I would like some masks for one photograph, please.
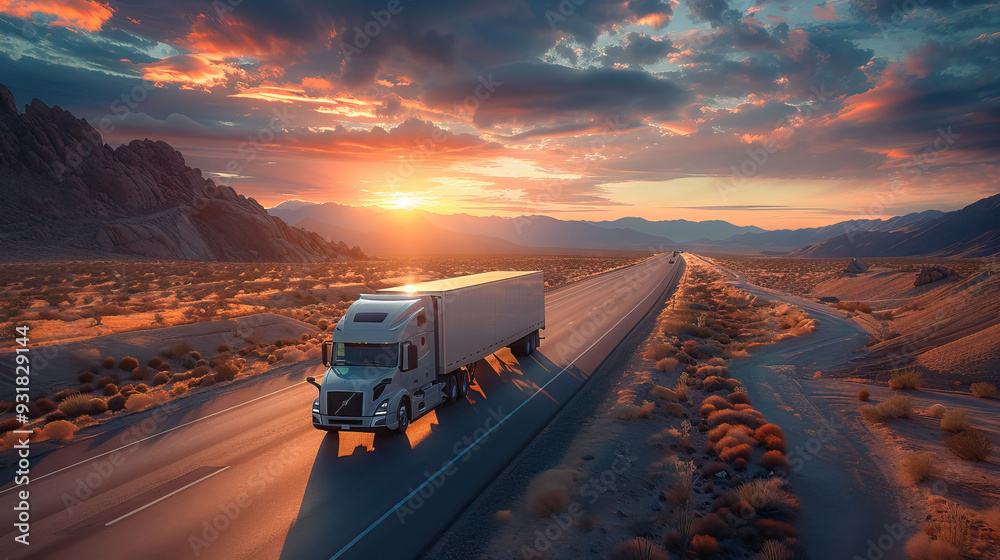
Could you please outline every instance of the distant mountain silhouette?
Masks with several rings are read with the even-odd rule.
[[[650,235],[665,237],[678,242],[689,242],[722,241],[737,235],[759,233],[767,231],[755,226],[738,226],[722,220],[711,220],[696,222],[682,219],[672,220],[650,221],[642,218],[630,217],[625,217],[611,221],[605,221],[589,222],[595,225],[606,228],[626,228]]]
[[[187,166],[182,155],[163,141],[136,140],[112,150],[93,127],[68,112],[36,99],[20,114],[8,89],[0,84],[0,237],[4,244],[3,260],[31,260],[39,258],[119,258],[126,257],[239,261],[312,262],[365,258],[360,249],[328,242],[315,233],[296,228],[270,215],[259,203],[203,177],[201,171]]]
[[[953,212],[930,214],[924,219],[897,222],[891,226],[869,231],[850,231],[811,245],[805,246],[793,252],[792,256],[815,257],[888,257],[922,255],[982,257],[1000,252],[1000,193],[980,200],[962,209]],[[885,222],[888,226],[897,218]]]

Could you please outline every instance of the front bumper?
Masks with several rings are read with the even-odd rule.
[[[312,420],[314,428],[326,431],[349,431],[372,432],[387,429],[394,429],[396,426],[396,421],[395,414],[390,414],[362,417],[341,417],[324,415],[314,412],[312,414]]]

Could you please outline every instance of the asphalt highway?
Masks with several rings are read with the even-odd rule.
[[[547,293],[545,339],[533,356],[517,360],[505,349],[476,365],[477,382],[463,401],[438,408],[414,421],[405,435],[319,432],[311,427],[310,406],[317,390],[303,380],[318,373],[316,364],[299,364],[283,375],[231,390],[204,402],[186,405],[183,398],[166,410],[58,449],[31,464],[30,546],[14,543],[13,517],[20,498],[12,488],[13,468],[4,468],[0,498],[4,554],[12,558],[133,559],[235,558],[315,560],[418,557],[573,395],[642,318],[670,293],[683,273],[683,260],[661,256],[642,264],[599,275]]]

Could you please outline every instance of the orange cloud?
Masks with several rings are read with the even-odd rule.
[[[254,56],[266,58],[289,53],[291,51],[299,52],[286,40],[282,40],[252,28],[241,21],[232,17],[221,20],[200,13],[195,19],[190,32],[179,42],[184,46],[209,58],[231,58],[245,56]]]
[[[192,54],[187,54],[168,57],[157,62],[145,65],[142,69],[144,79],[154,82],[158,87],[168,83],[178,85],[183,89],[203,89],[207,91],[213,87],[224,85],[229,81],[230,77],[243,72],[235,66],[211,60],[200,55]]]
[[[831,6],[825,4],[815,5],[813,12],[813,17],[818,20],[832,21],[836,21],[840,19],[835,13]]]
[[[35,13],[40,12],[51,16],[55,18],[49,25],[77,28],[89,31],[99,31],[105,22],[113,15],[114,11],[109,5],[90,0],[0,0],[0,12],[16,17],[30,19]]]
[[[306,77],[302,79],[301,84],[303,88],[326,90],[332,90],[334,87],[331,81],[320,77]]]

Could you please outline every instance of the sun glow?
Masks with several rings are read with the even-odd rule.
[[[374,204],[385,208],[401,210],[413,210],[422,207],[437,205],[438,203],[436,199],[430,197],[422,196],[418,193],[396,192],[375,193],[381,195],[383,198]]]

